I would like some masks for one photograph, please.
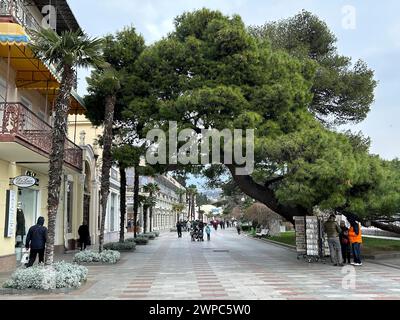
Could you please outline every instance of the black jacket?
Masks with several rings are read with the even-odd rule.
[[[39,217],[36,225],[31,227],[28,232],[26,239],[26,243],[25,247],[28,249],[33,249],[35,250],[44,249],[47,239],[47,232],[48,234],[47,228],[43,226],[44,222],[44,218],[40,217]]]
[[[78,230],[78,233],[80,237],[80,241],[84,241],[87,242],[90,235],[89,228],[89,226],[85,225],[81,225]]]

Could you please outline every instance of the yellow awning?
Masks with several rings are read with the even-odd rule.
[[[48,97],[50,104],[54,103],[56,96],[56,92],[60,86],[60,80],[57,76],[55,71],[40,60],[34,56],[28,45],[30,40],[23,28],[19,24],[11,23],[0,23],[0,56],[7,60],[9,56],[11,65],[16,72],[16,84],[17,88],[24,89],[36,90],[40,91],[43,95]],[[71,103],[70,114],[84,114],[86,110],[82,103],[81,99],[71,96]]]

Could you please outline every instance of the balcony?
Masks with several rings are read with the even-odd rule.
[[[4,152],[3,158],[10,161],[17,162],[23,162],[30,161],[30,163],[39,162],[47,162],[52,149],[52,127],[21,103],[0,103],[0,152]],[[64,161],[66,165],[75,170],[82,171],[82,165],[83,153],[82,149],[71,141],[67,139],[65,142],[65,150]]]
[[[0,0],[0,16],[3,20],[7,20],[8,22],[12,22],[17,23],[28,29],[39,30],[40,24],[35,18],[32,14],[29,9],[30,4],[26,1],[22,0]]]

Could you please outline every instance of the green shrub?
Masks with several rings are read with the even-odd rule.
[[[144,245],[148,244],[149,241],[150,240],[146,237],[139,236],[132,241],[134,241],[136,245]]]
[[[149,239],[150,240],[154,240],[156,237],[157,236],[153,233],[148,233],[147,235]]]
[[[106,250],[126,251],[132,251],[135,249],[136,245],[134,242],[126,242],[122,243],[118,242],[110,242],[112,243],[108,243],[103,246]]]
[[[247,232],[247,231],[251,231],[252,227],[253,226],[242,226],[241,229],[242,227],[242,231]]]

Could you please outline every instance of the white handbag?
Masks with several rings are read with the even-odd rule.
[[[29,250],[24,250],[23,253],[21,260],[21,264],[27,264],[29,261]]]

